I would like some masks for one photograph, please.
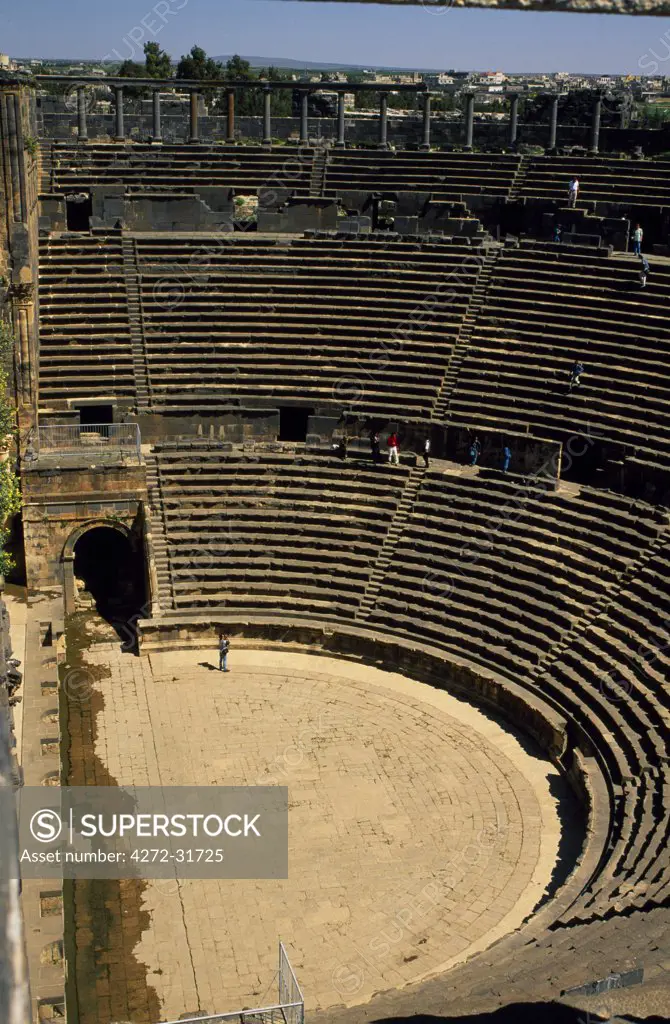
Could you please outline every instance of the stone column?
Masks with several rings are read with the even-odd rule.
[[[337,115],[338,129],[338,135],[336,145],[339,148],[345,148],[345,98],[343,92],[338,92],[338,111]]]
[[[466,149],[471,150],[473,143],[474,106],[474,93],[467,93],[465,97],[464,126],[464,145]]]
[[[153,102],[153,141],[158,142],[162,141],[161,119],[161,99],[159,89],[155,89],[152,96]]]
[[[548,148],[550,152],[556,150],[557,142],[558,109],[559,99],[559,95],[554,93],[551,97],[550,120],[550,131]]]
[[[592,154],[597,154],[599,147],[599,139],[602,101],[602,96],[598,93],[594,98],[592,117],[591,136],[589,151]]]
[[[421,145],[421,149],[426,151],[430,149],[430,139],[431,125],[430,121],[431,115],[431,97],[430,93],[425,93],[423,100],[423,140]]]
[[[189,143],[199,143],[199,91],[193,90],[190,95],[190,134]]]
[[[227,92],[227,143],[233,144],[235,141],[235,90],[230,88]]]
[[[516,145],[518,126],[518,112],[519,94],[512,94],[510,97],[510,108],[509,131],[509,145],[512,146]]]
[[[379,148],[384,149],[388,149],[388,120],[387,116],[388,108],[388,94],[383,91],[380,95],[379,124]]]
[[[302,91],[300,94],[300,143],[304,145],[308,144],[308,111],[309,95],[307,91]]]
[[[124,86],[114,86],[115,92],[116,129],[116,141],[125,141],[124,112]]]
[[[84,142],[88,140],[87,121],[86,98],[86,91],[84,86],[77,86],[77,103],[78,125],[78,140]]]
[[[271,107],[272,91],[271,87],[267,86],[263,89],[264,95],[263,135],[262,145],[272,146],[271,125]]]

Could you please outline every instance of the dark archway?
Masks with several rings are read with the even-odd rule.
[[[131,536],[112,527],[103,525],[85,531],[74,543],[74,575],[92,596],[99,614],[113,626],[128,649],[135,647],[137,617],[142,616],[146,600],[144,561],[142,552],[134,544]]]

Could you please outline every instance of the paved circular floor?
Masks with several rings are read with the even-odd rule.
[[[277,940],[285,942],[309,1009],[364,1002],[377,991],[414,982],[446,968],[519,925],[540,899],[556,863],[560,829],[556,798],[563,790],[554,768],[490,718],[444,692],[393,674],[348,661],[269,650],[232,650],[229,674],[214,672],[215,653],[190,651],[131,658],[104,643],[87,651],[87,661],[108,664],[110,677],[94,683],[105,701],[97,723],[96,753],[118,784],[211,785],[286,784],[289,788],[290,865],[288,881],[152,881],[144,896],[152,921],[135,950],[161,1000],[164,1019],[174,1019],[186,1011],[220,1012],[275,1003]]]

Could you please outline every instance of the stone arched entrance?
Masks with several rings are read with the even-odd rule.
[[[81,525],[72,532],[65,543],[62,554],[65,603],[66,614],[70,614],[77,609],[77,578],[92,596],[99,614],[113,624],[125,642],[129,639],[129,630],[123,628],[140,610],[146,602],[144,557],[143,548],[136,533],[126,525],[116,520],[98,519]]]

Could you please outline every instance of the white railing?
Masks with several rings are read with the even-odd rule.
[[[36,455],[51,455],[76,456],[92,453],[99,454],[128,455],[141,461],[141,437],[138,423],[118,423],[116,424],[76,424],[40,426],[35,430],[33,448]]]

